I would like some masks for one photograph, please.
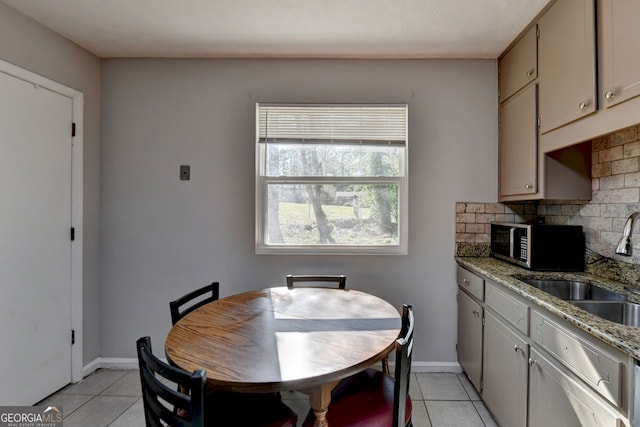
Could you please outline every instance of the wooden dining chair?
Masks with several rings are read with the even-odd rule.
[[[240,425],[248,427],[295,427],[297,422],[297,416],[287,405],[282,402],[280,393],[243,393],[213,389],[205,385],[204,391],[205,409],[210,413],[211,423],[207,422],[213,426]],[[182,318],[194,310],[206,304],[219,299],[219,282],[212,282],[211,284],[195,290],[171,302],[170,307],[172,321],[174,325]],[[179,392],[184,392],[184,386],[180,385]],[[239,407],[247,411],[238,411]]]
[[[286,278],[287,286],[290,290],[294,288],[294,283],[309,283],[328,282],[332,282],[336,283],[339,289],[346,289],[346,275],[287,275]]]
[[[169,365],[154,356],[152,352],[150,337],[146,336],[137,340],[137,351],[142,391],[142,396],[145,418],[147,427],[160,427],[165,425],[174,426],[181,426],[204,427],[204,388],[206,380],[206,374],[204,370],[197,370],[191,373]],[[177,391],[166,382],[168,381],[175,383],[178,389],[186,392]]]
[[[326,416],[330,427],[411,427],[412,402],[408,393],[409,387],[413,345],[414,325],[414,316],[412,307],[404,304],[403,309],[401,337],[396,342],[395,347],[396,361],[394,377],[371,368],[343,380],[332,390],[331,401]],[[310,427],[314,425],[315,415],[311,409],[304,422],[302,427]]]
[[[184,316],[194,310],[208,303],[219,299],[219,282],[212,282],[211,284],[195,290],[169,303],[172,322],[174,325]],[[192,304],[185,308],[182,307],[184,306],[191,303]],[[199,298],[206,294],[210,294],[203,298]]]

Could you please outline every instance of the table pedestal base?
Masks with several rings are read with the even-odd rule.
[[[337,381],[325,384],[309,389],[301,391],[309,396],[310,405],[315,415],[315,420],[314,427],[328,427],[329,425],[326,416],[331,399],[331,392],[335,386],[340,382]]]

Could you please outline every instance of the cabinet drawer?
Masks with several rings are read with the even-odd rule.
[[[527,303],[499,287],[499,286],[487,281],[486,286],[485,301],[486,305],[494,310],[515,327],[524,334],[528,336],[529,332],[529,307]]]
[[[585,340],[550,318],[534,310],[532,316],[533,329],[532,334],[533,341],[550,353],[605,398],[617,406],[621,407],[622,371],[624,361],[603,349]]]
[[[477,298],[482,302],[484,298],[484,280],[480,277],[463,268],[459,266],[457,268],[457,282],[459,286],[470,294]]]

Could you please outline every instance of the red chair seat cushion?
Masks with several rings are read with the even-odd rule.
[[[205,397],[205,425],[213,427],[226,426],[261,427],[297,427],[297,416],[287,405],[282,402],[279,394],[273,393],[239,393],[215,391],[208,391]]]
[[[332,398],[327,415],[327,419],[331,427],[389,427],[393,425],[394,385],[394,379],[388,375],[373,369],[368,369],[362,372],[341,381],[332,392]],[[411,398],[407,396],[405,415],[405,426],[411,418],[412,406]],[[315,419],[314,412],[310,410],[304,422],[302,427],[312,427]]]

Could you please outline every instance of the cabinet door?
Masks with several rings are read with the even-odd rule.
[[[531,85],[502,104],[500,114],[499,170],[499,181],[500,196],[532,194],[537,192],[537,148],[538,143],[536,85]]]
[[[459,291],[458,296],[458,329],[457,344],[458,360],[476,390],[480,392],[480,385],[482,365],[482,326],[483,308],[463,291]]]
[[[601,0],[600,5],[600,10],[602,42],[602,65],[601,69],[603,86],[601,91],[604,101],[604,106],[608,108],[627,100],[640,95],[640,56],[638,52],[638,40],[640,40],[640,27],[638,20],[640,13],[640,2],[636,0]]]
[[[525,35],[499,60],[499,97],[501,102],[506,100],[519,90],[537,78],[537,44],[536,27],[534,26],[525,33]]]
[[[539,103],[541,123],[541,133],[547,132],[579,119],[597,110],[596,102],[595,19],[594,0],[562,0],[556,2],[542,17],[538,23],[539,31]]]
[[[529,401],[529,427],[563,426],[567,427],[596,426],[623,426],[623,418],[612,410],[592,391],[561,370],[539,353],[532,349],[531,356]]]
[[[528,347],[526,342],[494,316],[490,311],[485,311],[485,318],[483,364],[483,388],[482,395],[483,399],[500,425],[514,427],[526,425],[527,411],[527,375]]]

